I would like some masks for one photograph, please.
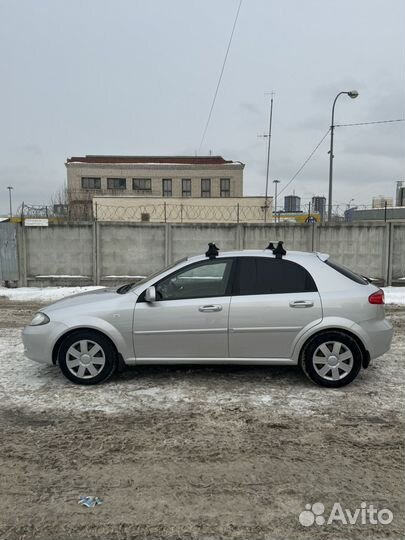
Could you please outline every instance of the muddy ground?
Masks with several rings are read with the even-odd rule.
[[[74,386],[63,379],[57,368],[38,365],[24,360],[19,331],[38,305],[0,300],[0,411],[1,433],[0,456],[0,538],[9,540],[240,539],[252,540],[349,539],[402,539],[405,531],[404,416],[405,339],[403,308],[387,309],[396,331],[392,351],[377,361],[350,386],[336,391],[315,387],[298,369],[269,367],[135,368],[118,376],[104,386],[89,388]],[[335,502],[353,511],[363,502],[392,510],[395,519],[388,525],[341,524],[302,526],[297,518],[307,503],[323,502],[326,518]],[[77,505],[79,495],[96,495],[105,503],[91,510]]]

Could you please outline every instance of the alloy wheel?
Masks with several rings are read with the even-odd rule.
[[[315,370],[318,375],[324,379],[330,381],[338,381],[344,379],[352,370],[354,363],[353,355],[350,349],[343,343],[336,341],[329,341],[323,343],[317,347],[313,355],[312,362]]]
[[[73,375],[82,379],[90,379],[96,377],[101,372],[105,365],[106,359],[103,348],[95,342],[90,340],[81,340],[72,344],[66,352],[66,366]]]

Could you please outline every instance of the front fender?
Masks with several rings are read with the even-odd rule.
[[[125,358],[133,357],[132,340],[129,347],[124,337],[118,329],[106,320],[90,316],[80,316],[73,322],[70,321],[66,323],[68,327],[65,332],[65,333],[84,328],[92,329],[103,333],[113,342],[119,353]]]
[[[348,319],[340,317],[326,317],[318,324],[309,328],[304,328],[297,336],[293,344],[291,359],[296,363],[298,363],[302,348],[308,339],[322,331],[333,330],[345,330],[355,335],[360,340],[366,350],[365,342],[367,341],[367,337],[361,327],[352,321]]]

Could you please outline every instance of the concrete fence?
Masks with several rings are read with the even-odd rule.
[[[7,282],[11,280],[18,279],[18,268],[17,249],[16,228],[14,224],[6,222],[0,223],[0,282]]]
[[[18,267],[13,278],[22,286],[112,284],[130,280],[140,276],[147,275],[182,257],[205,252],[209,241],[215,241],[222,251],[237,249],[263,249],[272,241],[282,239],[287,250],[319,251],[330,254],[333,259],[344,264],[359,273],[378,279],[381,283],[390,284],[405,276],[405,224],[392,223],[372,224],[368,223],[319,225],[271,224],[266,225],[246,224],[188,224],[87,222],[78,224],[52,225],[45,227],[26,227],[16,224],[18,260]]]

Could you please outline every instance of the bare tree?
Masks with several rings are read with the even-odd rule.
[[[51,197],[51,205],[67,205],[69,202],[68,192],[66,184],[64,182],[63,186],[59,187],[54,193]]]

